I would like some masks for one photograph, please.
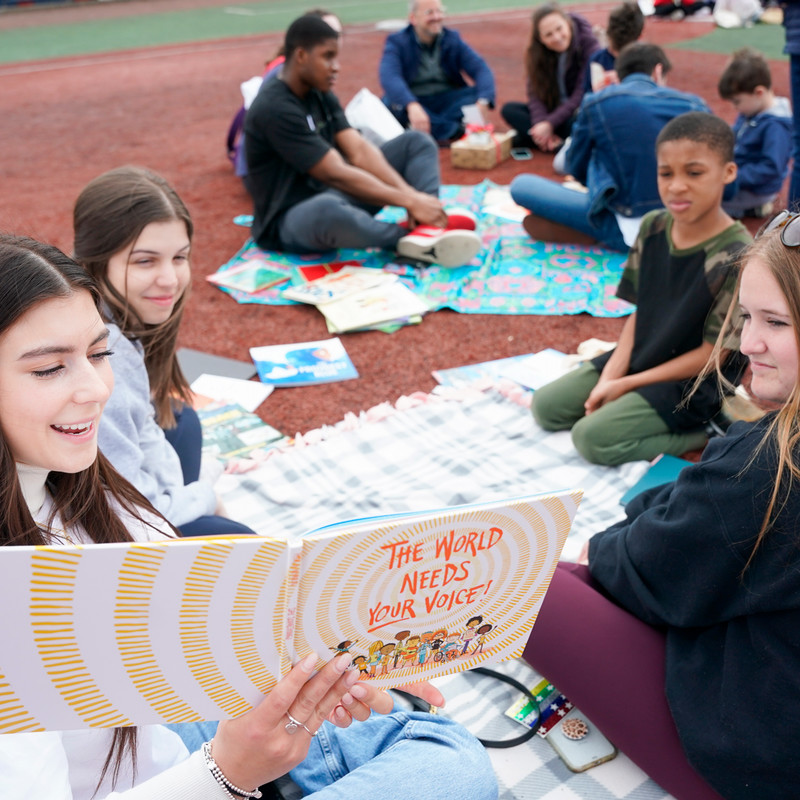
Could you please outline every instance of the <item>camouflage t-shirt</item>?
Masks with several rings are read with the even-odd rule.
[[[664,209],[645,215],[636,241],[629,254],[616,296],[637,305],[637,314],[629,374],[649,369],[697,348],[704,342],[715,343],[734,295],[739,253],[750,242],[750,235],[741,223],[736,222],[714,237],[685,251],[674,248],[671,237],[672,217]],[[721,399],[713,376],[695,393],[687,406],[678,408],[693,380],[656,383],[637,390],[655,409],[672,430],[699,428],[719,411]],[[734,377],[741,369],[741,361],[731,356],[726,364],[726,372]],[[593,360],[594,365],[601,370],[608,358],[608,354]]]

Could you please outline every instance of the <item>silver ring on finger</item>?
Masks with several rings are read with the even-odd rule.
[[[285,724],[285,729],[289,735],[294,735],[299,728],[303,728],[311,737],[315,737],[318,732],[316,731],[312,732],[305,724],[295,718],[290,713],[286,712],[289,722]]]

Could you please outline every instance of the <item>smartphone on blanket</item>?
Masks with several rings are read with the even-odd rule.
[[[573,708],[548,732],[546,739],[572,772],[581,772],[612,759],[619,753],[616,748],[579,709]]]

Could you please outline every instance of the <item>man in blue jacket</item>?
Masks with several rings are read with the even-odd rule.
[[[461,106],[478,103],[483,109],[494,106],[495,86],[493,74],[483,58],[465,43],[457,32],[443,26],[444,10],[440,0],[411,0],[408,27],[387,37],[379,69],[380,82],[385,93],[384,101],[403,126],[431,134],[441,144],[460,137],[463,132]],[[469,86],[464,75],[472,81]]]
[[[641,217],[647,212],[661,207],[657,184],[656,138],[665,124],[675,117],[690,111],[710,111],[702,98],[664,86],[665,77],[671,66],[663,50],[656,45],[637,42],[622,48],[616,66],[620,82],[584,98],[572,130],[572,138],[566,157],[567,171],[589,191],[581,192],[535,175],[519,175],[511,182],[512,199],[532,213],[522,222],[526,230],[534,239],[575,244],[600,244],[624,252],[635,239]]]

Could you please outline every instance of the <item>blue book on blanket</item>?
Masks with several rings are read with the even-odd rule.
[[[693,462],[672,455],[662,454],[655,459],[646,472],[621,498],[620,504],[625,505],[638,494],[645,490],[666,484],[675,480],[682,469]]]
[[[279,387],[291,387],[320,384],[357,378],[358,374],[339,338],[319,341],[284,345],[274,345],[250,348],[250,353],[262,382]]]

